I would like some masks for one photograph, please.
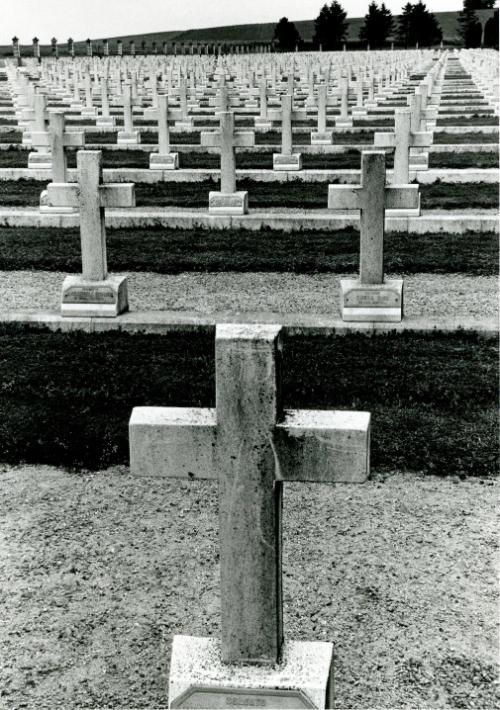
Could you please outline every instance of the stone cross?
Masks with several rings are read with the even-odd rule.
[[[293,98],[291,94],[286,94],[281,97],[281,109],[275,109],[269,110],[268,115],[271,120],[281,120],[282,128],[282,145],[280,154],[273,154],[273,170],[300,170],[302,166],[301,154],[292,152],[293,141],[292,120],[306,120],[307,114],[305,109],[293,110]]]
[[[117,144],[139,144],[141,141],[140,131],[134,130],[133,119],[133,111],[132,107],[133,103],[132,96],[132,89],[130,84],[125,84],[123,87],[123,104],[124,126],[124,130],[117,133]]]
[[[327,131],[327,116],[328,94],[328,87],[326,83],[323,83],[318,86],[317,99],[317,130],[311,132],[311,145],[328,145],[332,144],[333,138],[333,131]]]
[[[395,148],[394,159],[394,169],[392,182],[397,185],[410,184],[410,165],[410,147],[429,147],[432,145],[433,137],[432,133],[416,132],[411,132],[411,112],[409,108],[396,108],[395,113],[395,129],[394,133],[374,133],[374,145],[379,148]]]
[[[234,113],[230,111],[217,113],[220,119],[220,129],[212,132],[201,132],[201,145],[209,147],[219,147],[221,156],[221,192],[209,192],[209,212],[220,214],[245,214],[248,210],[248,192],[236,192],[235,147],[252,147],[255,143],[255,135],[253,131],[235,131],[234,120]]]
[[[281,546],[281,525],[283,482],[292,481],[361,483],[369,476],[370,414],[366,412],[340,411],[284,410],[281,395],[281,325],[217,325],[215,345],[216,367],[216,409],[144,407],[134,408],[129,424],[130,466],[134,475],[177,477],[193,480],[204,478],[219,481],[219,529],[222,623],[221,659],[226,664],[250,664],[257,667],[271,667],[281,660],[283,637]],[[172,667],[177,667],[177,659],[172,658]]]
[[[51,156],[52,180],[55,183],[64,183],[68,182],[67,173],[67,161],[65,149],[69,147],[82,147],[85,143],[85,135],[83,131],[71,133],[65,131],[65,116],[62,110],[49,111],[49,132],[33,133],[34,139],[38,145],[44,145],[48,146]],[[41,206],[45,206],[43,198],[41,200]]]
[[[108,276],[106,250],[105,207],[135,207],[135,184],[103,184],[102,165],[102,155],[100,151],[79,151],[77,155],[78,175],[78,183],[50,183],[47,187],[47,200],[49,205],[61,205],[79,209],[82,264],[82,276],[68,276],[63,285],[61,312],[63,316],[100,316],[113,317],[128,308],[127,297],[126,278],[122,276]]]
[[[168,100],[168,96],[160,93],[157,97],[158,133],[159,152],[150,154],[150,169],[164,169],[168,170],[177,169],[179,165],[178,157],[178,153],[170,153],[170,142],[168,122],[169,113]]]
[[[348,111],[349,101],[349,80],[346,78],[342,78],[340,84],[340,94],[341,92],[340,102],[341,106],[340,111],[340,116],[336,118],[335,123],[336,127],[353,127],[352,119],[349,115]]]
[[[101,89],[101,112],[96,121],[96,126],[105,127],[115,125],[115,118],[110,113],[110,108],[108,92],[108,82],[107,77],[103,76],[100,81]]]
[[[329,185],[328,194],[328,205],[329,209],[360,210],[360,280],[342,280],[342,316],[344,320],[364,321],[400,321],[402,317],[403,293],[403,280],[384,280],[384,227],[386,209],[417,209],[419,205],[419,185],[398,185],[386,186],[385,163],[385,153],[363,151],[361,163],[361,184],[357,186],[349,185]]]

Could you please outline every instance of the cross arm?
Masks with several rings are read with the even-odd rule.
[[[360,186],[344,185],[328,185],[328,209],[346,209],[351,210],[360,209],[359,195],[361,188]]]
[[[419,184],[414,185],[394,185],[386,186],[385,191],[385,209],[417,209],[420,203],[419,192]]]
[[[102,207],[135,207],[136,202],[135,197],[135,183],[121,183],[113,184],[104,184],[99,186],[100,200]]]
[[[410,143],[411,147],[428,147],[432,146],[433,142],[433,132],[415,132],[411,134],[411,141]]]
[[[194,478],[217,478],[217,469],[214,461],[216,434],[216,410],[205,408],[145,407],[137,407],[133,409],[129,424],[130,465],[132,473],[142,476]]]
[[[275,427],[274,442],[278,476],[284,480],[293,481],[332,482],[344,482],[349,483],[364,482],[369,476],[370,429],[371,417],[369,412],[306,410],[290,410],[285,412],[284,420]]]
[[[396,145],[396,137],[394,133],[386,132],[380,132],[374,134],[374,146],[386,148],[394,148]]]

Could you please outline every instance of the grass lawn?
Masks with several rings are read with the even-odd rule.
[[[372,464],[375,470],[403,469],[431,473],[483,476],[496,474],[497,443],[496,392],[498,365],[496,343],[462,333],[421,335],[409,333],[372,336],[354,334],[333,338],[299,336],[285,339],[283,355],[283,397],[285,407],[356,409],[373,413]],[[166,335],[57,333],[11,324],[0,326],[0,461],[42,463],[94,469],[128,461],[127,421],[134,405],[190,406],[214,406],[214,368],[213,331]]]
[[[250,207],[255,208],[279,207],[313,209],[327,207],[328,183],[309,183],[298,180],[283,183],[246,180],[238,180],[238,189],[248,190]],[[498,204],[498,185],[489,183],[453,184],[437,182],[432,184],[420,186],[422,208],[460,209],[466,206],[472,208],[495,208]],[[136,200],[138,206],[157,206],[208,207],[208,191],[220,189],[220,181],[204,181],[195,183],[178,183],[172,182],[136,183]],[[21,206],[38,206],[41,191],[45,188],[46,182],[31,180],[20,180],[18,181],[0,181],[0,205]]]
[[[182,272],[236,272],[349,273],[357,270],[359,261],[359,234],[354,228],[333,232],[316,231],[286,232],[271,230],[186,230],[162,228],[107,229],[107,248],[110,271],[145,271],[176,274]],[[494,233],[444,234],[424,234],[388,233],[385,238],[385,267],[387,273],[459,273],[489,276],[498,272],[498,238]],[[81,271],[80,239],[78,229],[19,228],[0,228],[0,270],[31,269],[53,271]]]

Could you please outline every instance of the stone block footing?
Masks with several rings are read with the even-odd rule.
[[[127,132],[123,131],[119,131],[117,134],[117,144],[141,144],[141,139],[140,132],[138,131]]]
[[[107,117],[101,116],[96,119],[96,126],[99,127],[114,127],[116,123],[116,120],[114,116],[111,116]]]
[[[311,132],[311,145],[331,145],[333,142],[333,131],[327,131],[325,132]]]
[[[337,118],[335,121],[335,126],[338,128],[352,128],[353,126],[353,120],[351,119],[343,119]]]
[[[231,193],[213,192],[209,192],[209,214],[228,215],[243,215],[248,213],[248,192],[244,191]]]
[[[80,275],[70,275],[65,278],[62,289],[61,315],[68,317],[114,317],[128,310],[127,280],[125,276],[111,275],[101,281],[91,281]]]
[[[150,169],[163,170],[175,170],[179,168],[179,162],[178,153],[160,154],[156,154],[154,153],[150,155]]]
[[[240,708],[264,707],[269,708],[333,708],[333,672],[332,667],[333,645],[325,642],[289,642],[285,645],[281,663],[273,665],[226,664],[222,662],[220,641],[216,639],[176,635],[173,641],[169,683],[169,708],[219,708],[223,707]]]
[[[79,207],[61,206],[49,204],[48,194],[48,190],[43,190],[40,195],[40,214],[68,214],[79,213]]]
[[[298,153],[294,154],[287,155],[279,153],[280,154],[273,154],[273,170],[278,171],[297,171],[302,169],[302,155]]]
[[[33,169],[52,169],[52,164],[51,155],[49,152],[45,153],[40,152],[30,152],[28,155],[28,168]]]
[[[270,120],[263,118],[256,117],[254,120],[254,124],[256,129],[270,131],[272,128],[272,123]]]
[[[188,132],[196,130],[194,124],[193,119],[185,119],[181,121],[176,121],[174,125],[177,130],[184,132]]]
[[[350,322],[401,322],[403,315],[403,279],[386,280],[380,284],[365,284],[356,279],[341,279],[341,288],[342,320]]]

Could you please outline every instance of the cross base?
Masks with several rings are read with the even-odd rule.
[[[180,131],[184,131],[189,132],[194,131],[195,129],[194,123],[192,118],[186,118],[188,119],[184,119],[181,121],[176,121],[174,125],[176,129]]]
[[[91,281],[79,275],[70,275],[65,278],[62,289],[61,315],[65,317],[115,317],[128,309],[127,281],[125,276],[117,275],[111,275],[101,281]]]
[[[209,214],[228,215],[243,215],[248,213],[248,191],[240,191],[232,193],[212,192],[209,193]]]
[[[418,194],[418,206],[411,208],[397,208],[393,209],[389,208],[386,208],[385,213],[385,218],[408,217],[419,217],[421,214],[421,196],[422,195]]]
[[[81,111],[81,116],[83,117],[92,118],[97,116],[97,109],[94,107],[90,108],[82,108]]]
[[[70,206],[54,205],[52,201],[49,201],[48,194],[48,190],[43,190],[40,195],[40,213],[45,214],[73,214],[79,212],[79,208]]]
[[[51,153],[47,152],[44,153],[40,152],[30,152],[28,156],[28,168],[39,169],[52,169],[52,158]]]
[[[169,683],[169,708],[224,708],[228,707],[237,708],[263,707],[272,708],[333,708],[333,644],[325,642],[289,642],[285,645],[282,662],[273,666],[235,665],[222,663],[219,639],[175,635],[173,641]]]
[[[179,164],[178,153],[160,154],[154,153],[150,155],[150,169],[163,170],[174,170],[179,168]]]
[[[140,132],[138,131],[127,132],[123,131],[119,131],[117,134],[117,144],[141,144],[141,139]]]
[[[265,130],[267,131],[272,130],[272,122],[266,118],[255,117],[254,122],[255,128],[261,130]]]
[[[145,119],[147,118],[151,120],[156,120],[158,115],[158,108],[152,106],[144,109],[143,114],[143,118]]]
[[[335,126],[338,128],[352,128],[353,126],[353,122],[352,118],[346,118],[342,119],[340,118],[336,118],[335,121]]]
[[[278,171],[297,171],[302,169],[302,155],[298,153],[292,154],[287,155],[279,153],[280,154],[273,154],[273,170]]]
[[[114,116],[101,116],[97,118],[96,122],[96,126],[99,127],[114,127],[116,122],[116,120]]]
[[[349,322],[401,322],[403,315],[403,279],[385,280],[380,284],[365,284],[357,279],[341,279],[341,288],[342,320]]]
[[[311,132],[311,145],[331,145],[333,142],[333,131],[327,131],[325,132]]]

